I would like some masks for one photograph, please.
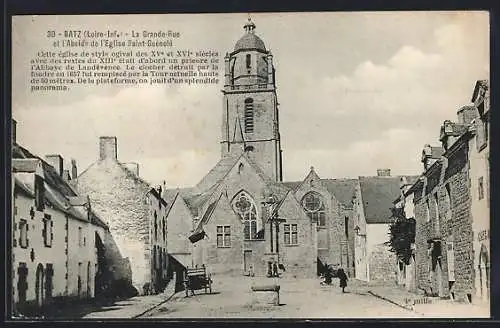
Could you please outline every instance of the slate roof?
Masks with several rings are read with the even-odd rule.
[[[234,51],[243,50],[258,49],[264,51],[266,51],[265,45],[262,39],[253,33],[246,33],[237,41],[235,46]]]
[[[327,188],[328,192],[334,196],[344,207],[351,208],[352,206],[352,200],[354,196],[356,187],[358,180],[356,179],[320,179],[323,185]],[[302,183],[304,181],[293,181],[291,182],[283,182],[282,184],[291,190],[295,191]]]
[[[364,211],[365,215],[366,223],[370,224],[379,223],[390,223],[392,214],[391,209],[393,202],[400,194],[400,176],[392,177],[380,177],[359,177],[359,180]]]
[[[443,155],[445,151],[443,147],[435,146],[431,146],[431,158],[435,159],[439,159]]]
[[[294,181],[290,182],[282,182],[282,184],[291,190],[295,191],[300,185],[301,185],[302,181]]]
[[[33,163],[41,162],[42,166],[46,192],[45,193],[46,200],[55,207],[79,220],[88,220],[87,215],[83,215],[76,207],[72,206],[71,202],[81,202],[81,200],[76,200],[80,197],[75,191],[57,172],[51,165],[41,158],[33,154],[18,144],[16,143],[12,146],[13,172],[16,185],[33,195],[34,195],[34,187],[29,180],[33,178],[34,171],[28,171],[30,176],[26,176],[26,174],[16,173],[22,169],[27,170],[32,169]],[[91,222],[108,229],[108,226],[91,210]]]
[[[221,159],[202,179],[195,187],[200,193],[207,190],[222,180],[229,170],[229,169],[233,167],[236,162],[243,154],[238,154],[237,156],[233,155],[228,156]]]
[[[331,194],[333,194],[337,200],[339,202],[345,207],[352,208],[353,204],[352,202],[354,197],[356,188],[358,181],[357,179],[321,179],[321,180]]]

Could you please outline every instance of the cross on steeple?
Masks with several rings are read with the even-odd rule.
[[[248,14],[248,20],[247,22],[244,26],[245,31],[248,33],[253,33],[255,28],[257,27],[255,25],[251,20],[250,14]]]

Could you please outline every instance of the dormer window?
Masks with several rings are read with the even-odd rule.
[[[36,210],[41,211],[45,210],[44,209],[44,182],[43,178],[38,175],[35,175],[35,187],[34,185],[35,193],[35,206]]]

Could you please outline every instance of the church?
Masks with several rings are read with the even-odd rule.
[[[283,182],[282,155],[279,119],[279,105],[277,95],[273,56],[264,43],[255,33],[255,24],[249,19],[244,26],[244,35],[237,41],[233,51],[226,54],[220,143],[221,159],[193,188],[165,189],[165,196],[169,206],[167,212],[167,248],[171,257],[186,267],[205,265],[211,274],[254,274],[260,276],[268,274],[271,263],[278,262],[282,274],[294,277],[314,277],[325,264],[343,267],[349,273],[353,274],[354,256],[353,237],[348,233],[355,230],[352,223],[353,203],[357,179],[321,179],[312,166],[303,181]]]

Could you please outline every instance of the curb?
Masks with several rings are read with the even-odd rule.
[[[399,303],[387,298],[373,292],[369,290],[368,293],[373,296],[388,302],[402,308],[413,312],[417,314],[422,315],[422,314],[416,311],[415,311],[414,307],[400,304]]]
[[[181,292],[174,292],[168,297],[157,304],[149,308],[137,315],[135,315],[130,318],[135,319],[142,317],[147,313],[153,310],[169,301],[171,299],[177,294]]]

